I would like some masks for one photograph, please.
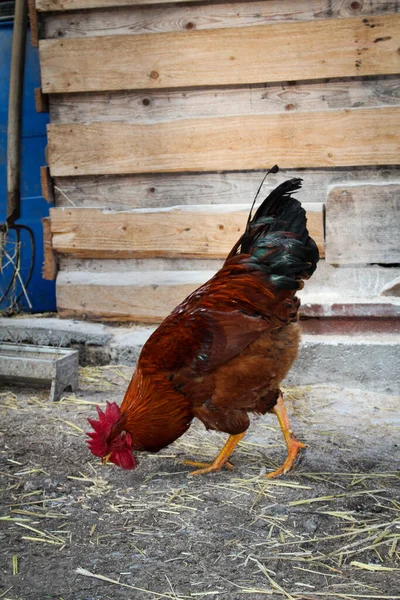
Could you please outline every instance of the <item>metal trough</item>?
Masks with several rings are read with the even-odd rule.
[[[64,392],[68,388],[75,392],[78,388],[78,367],[79,361],[78,350],[21,344],[0,343],[0,382],[45,386],[50,384],[50,401],[58,401]]]

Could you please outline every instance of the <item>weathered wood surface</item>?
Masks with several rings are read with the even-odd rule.
[[[37,15],[35,5],[35,0],[27,0],[28,4],[28,9],[30,29],[30,38],[32,46],[36,48],[39,46],[38,24],[37,19]]]
[[[132,3],[112,9],[108,4],[106,8],[95,8],[89,11],[73,12],[52,12],[43,19],[44,38],[58,38],[99,36],[110,35],[154,33],[188,30],[215,29],[231,27],[242,27],[273,23],[279,21],[310,21],[316,19],[343,18],[359,16],[369,16],[395,13],[398,9],[396,0],[387,1],[373,0],[358,2],[335,0],[271,0],[267,1],[256,1],[220,3],[209,2],[197,3],[185,6],[176,3],[158,6],[157,4],[140,6]]]
[[[328,196],[326,211],[326,259],[332,264],[357,264],[372,263],[391,264],[400,262],[400,184],[390,185],[372,185],[337,187],[331,190]]]
[[[128,210],[134,208],[160,208],[176,205],[205,204],[235,204],[248,202],[249,208],[264,174],[255,170],[254,172],[197,173],[189,174],[154,174],[136,175],[57,177],[55,190],[56,206],[96,208],[111,208],[115,210]],[[398,182],[400,178],[400,167],[357,167],[334,169],[281,170],[278,175],[269,174],[259,197],[264,198],[272,189],[287,179],[294,177],[304,177],[303,188],[299,197],[306,202],[325,202],[328,186],[359,182],[384,183]]]
[[[316,294],[318,291],[327,295],[332,294],[333,289],[340,297],[346,289],[352,297],[379,296],[386,287],[393,283],[395,279],[400,278],[400,266],[389,267],[382,265],[348,265],[338,268],[334,265],[329,264],[325,259],[321,259],[318,264],[318,268],[306,285],[306,290]],[[223,259],[154,258],[134,259],[86,259],[60,254],[59,258],[60,270],[65,271],[78,271],[96,273],[117,272],[123,274],[127,272],[140,271],[211,271],[215,272],[223,265]]]
[[[203,119],[187,119],[151,125],[114,123],[72,124],[48,125],[48,161],[52,176],[157,172],[213,171],[228,170],[263,169],[276,163],[285,168],[319,167],[399,164],[400,126],[400,107],[327,111]]]
[[[386,296],[400,297],[400,276],[395,278],[394,278],[382,288],[381,293],[381,295]]]
[[[248,213],[248,207],[219,206],[204,206],[174,207],[163,210],[141,210],[129,212],[113,212],[94,209],[50,209],[53,248],[58,252],[84,258],[135,258],[158,257],[184,257],[225,258],[244,230]],[[323,238],[322,205],[306,204],[309,231],[323,253]]]
[[[229,85],[294,80],[299,78],[311,80],[330,77],[349,77],[398,73],[400,61],[398,52],[400,15],[393,14],[366,18],[338,19],[234,28],[170,33],[44,40],[40,42],[40,53],[42,88],[45,93],[186,87],[208,85]]]
[[[361,79],[302,83],[298,82],[279,84],[259,84],[251,86],[203,89],[137,91],[124,91],[97,93],[55,94],[50,96],[50,115],[52,123],[87,123],[117,121],[128,123],[153,123],[186,118],[200,118],[249,115],[263,115],[283,112],[372,107],[399,105],[400,89],[400,75],[365,80]]]
[[[185,273],[173,271],[154,272],[138,271],[133,273],[118,273],[60,272],[57,281],[57,304],[60,317],[69,318],[83,317],[92,319],[147,322],[159,322],[164,318],[188,295],[214,275],[213,271],[198,271]],[[302,292],[302,304],[300,315],[311,317],[355,317],[400,316],[400,304],[383,299],[377,304],[368,300],[353,298],[348,304],[341,299]]]
[[[49,112],[49,97],[47,94],[43,94],[41,88],[34,88],[34,96],[36,112],[41,113],[45,113]]]
[[[48,280],[55,280],[57,275],[58,269],[57,259],[52,246],[52,239],[50,221],[50,217],[42,218],[43,235],[44,253],[44,260],[42,270],[42,275],[43,279]]]
[[[145,322],[154,322],[159,321],[166,316],[189,294],[213,276],[214,272],[195,271],[197,272],[164,272],[155,274],[146,272],[125,273],[122,277],[119,273],[92,274],[79,272],[75,273],[59,273],[56,289],[58,314],[62,317],[83,316],[94,319],[115,320],[127,320]]]
[[[47,202],[51,204],[55,202],[53,182],[49,172],[49,166],[41,166],[40,169],[40,175],[41,187],[42,195]]]
[[[107,259],[79,258],[65,254],[59,254],[58,258],[61,271],[81,271],[95,273],[116,272],[121,273],[121,277],[125,273],[136,271],[144,271],[148,272],[153,271],[211,271],[216,272],[222,265],[225,259],[199,258],[126,258],[117,259],[113,258]]]
[[[171,3],[171,0],[36,0],[36,9],[39,11],[58,11],[77,10],[99,8],[107,8],[123,6],[137,6],[157,4],[167,4]],[[173,0],[174,3],[186,3],[197,2],[200,0]]]
[[[305,293],[330,299],[336,303],[344,302],[344,298],[357,298],[361,301],[373,297],[377,298],[381,295],[397,295],[391,292],[393,287],[398,296],[398,283],[400,279],[400,267],[387,267],[379,265],[352,265],[339,268],[321,259],[313,276],[306,284],[305,289],[299,293],[300,297]],[[154,258],[142,259],[85,259],[59,254],[58,261],[60,270],[67,272],[106,273],[110,272],[119,273],[122,279],[126,273],[132,273],[136,271],[149,272],[180,271],[183,279],[186,271],[204,271],[215,272],[223,265],[223,259]]]

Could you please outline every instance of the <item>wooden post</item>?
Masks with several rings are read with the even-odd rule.
[[[42,219],[43,230],[44,250],[44,261],[42,271],[42,275],[45,280],[55,280],[57,275],[58,269],[58,264],[55,252],[53,251],[52,242],[51,225],[49,216]]]
[[[41,183],[42,195],[48,203],[53,204],[55,203],[54,189],[53,185],[53,181],[50,175],[49,166],[41,166],[40,169],[40,175]]]
[[[29,16],[31,35],[31,43],[33,47],[38,48],[39,44],[38,22],[36,9],[35,0],[28,0],[28,6]]]
[[[42,93],[42,89],[40,88],[35,88],[34,90],[34,94],[36,111],[39,113],[45,113],[49,112],[49,108],[48,95]]]

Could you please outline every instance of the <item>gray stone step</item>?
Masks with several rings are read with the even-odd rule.
[[[287,385],[331,384],[390,393],[400,394],[400,333],[361,333],[356,335],[303,335],[299,356],[286,381]],[[145,342],[156,326],[115,326],[54,318],[38,317],[19,317],[0,320],[0,341],[7,341],[17,343],[28,343],[79,348],[81,364],[99,364],[116,363],[134,365]]]

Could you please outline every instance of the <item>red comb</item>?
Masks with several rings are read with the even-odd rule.
[[[99,416],[99,420],[96,420],[88,418],[88,421],[93,428],[94,432],[88,432],[87,434],[91,439],[87,440],[87,443],[90,450],[95,456],[104,457],[107,451],[107,441],[111,432],[112,427],[117,423],[121,416],[120,408],[118,406],[115,402],[110,403],[107,400],[105,413],[97,405],[96,408]]]

